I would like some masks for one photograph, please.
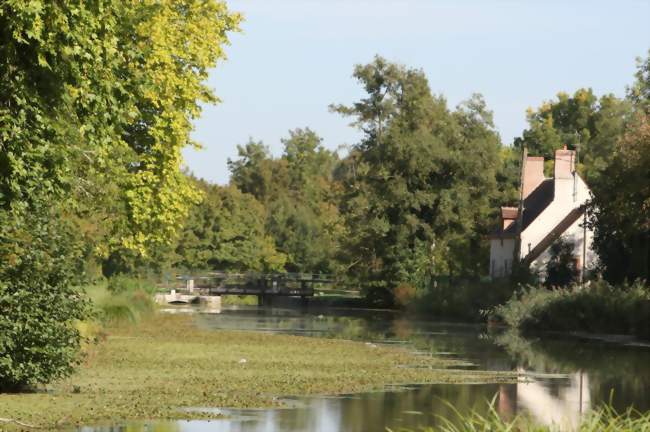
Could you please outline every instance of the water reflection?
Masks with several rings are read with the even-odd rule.
[[[230,417],[222,420],[181,422],[129,423],[117,430],[142,430],[215,431],[382,431],[389,428],[432,426],[440,423],[440,418],[456,419],[455,412],[466,413],[473,411],[486,414],[490,400],[501,417],[508,419],[522,412],[543,423],[570,430],[578,424],[581,414],[603,402],[612,401],[617,410],[633,406],[641,411],[650,410],[650,367],[650,348],[641,346],[630,346],[576,338],[524,340],[511,333],[491,333],[483,326],[435,322],[410,318],[386,311],[335,310],[326,311],[243,307],[222,309],[219,314],[199,314],[196,323],[203,328],[262,331],[319,337],[332,337],[382,343],[403,344],[424,355],[446,355],[470,361],[477,369],[498,370],[517,370],[528,377],[517,384],[498,385],[428,385],[394,389],[390,391],[331,397],[313,397],[288,400],[290,408],[263,410],[220,410]],[[106,428],[92,429],[83,428],[84,432],[103,432]]]

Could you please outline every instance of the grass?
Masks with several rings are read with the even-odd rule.
[[[524,332],[544,330],[570,332],[583,331],[597,333],[631,334],[643,338],[650,339],[650,289],[642,282],[637,282],[631,285],[612,286],[603,281],[597,281],[583,287],[575,286],[564,288],[549,289],[540,287],[526,287],[514,296],[505,304],[494,308],[493,313],[511,327]]]
[[[332,394],[365,391],[380,389],[387,384],[512,381],[512,375],[446,369],[456,365],[453,361],[430,357],[418,356],[400,348],[384,347],[355,342],[246,332],[200,330],[193,324],[193,317],[161,314],[154,314],[136,324],[116,323],[108,326],[106,340],[90,348],[84,364],[71,378],[48,387],[47,391],[28,394],[0,394],[0,417],[15,419],[25,423],[51,428],[75,425],[87,425],[111,419],[145,419],[200,418],[207,414],[180,412],[181,407],[263,407],[277,405],[276,395]]]
[[[155,291],[154,285],[130,279],[121,278],[116,281],[115,279],[81,287],[86,293],[91,300],[95,310],[96,317],[101,323],[106,324],[121,322],[127,322],[136,323],[143,317],[150,315],[155,309],[155,305],[151,297]]]
[[[441,418],[441,426],[417,429],[420,432],[476,432],[480,431],[501,432],[552,432],[562,430],[558,427],[537,424],[525,416],[518,416],[513,419],[504,420],[492,406],[487,415],[475,413],[464,415],[454,409],[456,418],[449,419]],[[586,414],[574,432],[650,432],[650,412],[643,414],[631,409],[620,413],[608,406],[604,406]],[[410,429],[398,429],[390,432],[416,432]]]

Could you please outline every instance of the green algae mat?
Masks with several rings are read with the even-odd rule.
[[[462,364],[453,360],[417,355],[401,347],[386,347],[358,342],[250,332],[203,330],[196,327],[191,316],[157,314],[136,325],[113,326],[107,329],[104,340],[88,347],[84,363],[72,377],[32,393],[0,394],[0,417],[47,428],[57,428],[98,423],[106,420],[204,418],[208,414],[182,411],[189,407],[233,407],[240,408],[277,406],[277,396],[350,393],[383,389],[385,385],[429,383],[504,382],[516,379],[513,375],[453,369]]]

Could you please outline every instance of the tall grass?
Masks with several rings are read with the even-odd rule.
[[[566,430],[557,425],[543,425],[535,422],[529,418],[519,415],[512,419],[506,420],[502,418],[491,403],[490,411],[484,415],[474,412],[468,415],[463,415],[451,405],[455,414],[454,418],[440,418],[440,425],[418,429],[419,432],[482,432],[486,431],[495,432],[552,432]],[[650,432],[650,412],[643,413],[630,409],[620,413],[606,405],[600,408],[587,413],[573,430],[577,432]],[[415,432],[415,430],[404,428],[390,432]]]
[[[522,289],[504,304],[493,309],[493,313],[511,327],[526,332],[540,330],[565,331],[584,331],[600,333],[618,333],[631,334],[644,338],[650,338],[650,288],[640,281],[622,286],[613,286],[603,281],[596,281],[584,287],[576,285],[566,288],[549,289],[529,286]]]
[[[126,322],[131,323],[137,322],[143,317],[153,312],[155,308],[153,300],[153,294],[156,288],[154,284],[136,279],[119,276],[106,281],[102,281],[95,284],[83,287],[93,303],[98,320],[105,324]]]

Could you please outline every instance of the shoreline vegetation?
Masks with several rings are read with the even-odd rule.
[[[551,288],[528,286],[522,287],[506,302],[491,309],[488,315],[501,321],[511,328],[524,334],[547,331],[570,333],[583,332],[594,334],[622,334],[629,335],[645,340],[650,340],[650,288],[640,281],[630,284],[623,284],[619,286],[613,286],[604,281],[595,281],[583,286],[577,285],[561,288]]]
[[[427,427],[416,430],[420,432],[475,432],[479,431],[502,432],[522,431],[533,432],[552,432],[557,431],[558,427],[537,424],[526,416],[517,416],[511,420],[503,419],[492,406],[488,414],[484,415],[474,412],[468,415],[464,415],[454,409],[457,418],[451,419],[441,419],[441,425],[436,427]],[[576,432],[637,432],[650,430],[650,413],[641,413],[632,409],[620,413],[606,405],[588,413],[574,430]],[[411,429],[389,429],[388,432],[416,432]]]
[[[71,377],[30,393],[0,394],[0,417],[40,427],[57,428],[74,425],[87,425],[113,419],[193,419],[210,418],[207,413],[180,411],[188,407],[268,407],[281,405],[277,398],[282,396],[351,393],[376,390],[391,385],[422,383],[511,382],[517,378],[515,374],[453,369],[465,363],[447,359],[417,355],[403,348],[387,347],[349,341],[235,331],[219,331],[201,330],[194,325],[192,317],[155,312],[142,317],[138,322],[131,322],[130,314],[118,313],[104,329],[93,331],[98,342],[86,345],[84,362]]]
[[[282,406],[279,398],[286,396],[352,393],[385,389],[389,385],[424,383],[477,383],[514,382],[518,374],[459,369],[467,365],[460,361],[417,355],[406,349],[335,339],[322,339],[251,332],[203,330],[197,327],[191,315],[176,315],[159,312],[151,299],[156,289],[154,284],[130,278],[116,278],[107,282],[84,287],[94,306],[96,320],[78,323],[77,327],[85,338],[83,363],[71,377],[29,392],[0,395],[0,427],[18,429],[31,426],[49,429],[96,424],[115,419],[189,420],[219,418],[220,414],[182,410],[193,407],[257,408]],[[512,326],[530,319],[530,310],[543,317],[538,302],[531,301],[527,296],[544,299],[541,304],[567,301],[565,297],[605,295],[614,288],[596,284],[587,289],[555,290],[529,288],[503,306],[501,311]],[[470,430],[488,426],[497,431],[523,425],[530,430],[547,431],[546,427],[532,423],[525,417],[507,421],[490,414],[484,417],[471,413],[459,415],[452,423],[445,423],[432,430],[451,432]],[[635,430],[650,423],[648,415],[615,412],[606,406],[592,412],[580,430],[591,431],[607,426],[617,430]],[[643,285],[638,284],[614,292],[624,292],[636,299],[646,299]],[[610,299],[610,305],[635,304]],[[517,310],[519,321],[513,320]]]

